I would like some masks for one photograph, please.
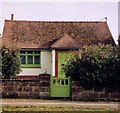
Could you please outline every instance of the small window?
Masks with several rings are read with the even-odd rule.
[[[39,54],[41,52],[37,51],[34,51],[34,54]]]
[[[28,64],[33,64],[33,56],[28,56]]]
[[[34,56],[34,63],[36,64],[40,64],[40,56]]]
[[[20,51],[21,65],[23,67],[40,67],[41,65],[41,61],[40,60],[41,56],[40,58],[41,54],[41,52],[39,51],[27,51],[23,50],[25,51]]]
[[[33,51],[27,51],[27,54],[33,54]]]
[[[21,56],[20,59],[21,57],[21,63],[23,64],[27,63],[25,61],[25,56]]]
[[[25,54],[27,52],[25,51],[20,51],[20,54]]]

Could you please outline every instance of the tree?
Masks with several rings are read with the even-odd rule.
[[[118,82],[120,82],[119,77],[120,62],[120,58],[118,56],[117,48],[110,45],[106,45],[98,44],[99,45],[94,45],[86,46],[82,47],[80,51],[81,51],[81,58],[78,58],[78,57],[71,60],[65,65],[64,71],[66,75],[66,76],[70,76],[73,80],[78,80],[81,86],[87,86],[93,88],[100,86],[101,87],[109,87],[114,86],[112,87],[117,87],[118,83],[117,85]],[[115,82],[117,81],[117,83]]]
[[[2,77],[6,79],[10,79],[11,77],[17,75],[15,74],[19,74],[21,70],[20,67],[20,59],[18,55],[18,50],[10,50],[4,47],[2,47]]]
[[[118,37],[118,44],[120,47],[120,34]]]
[[[118,53],[120,56],[120,36],[119,34],[118,41]]]

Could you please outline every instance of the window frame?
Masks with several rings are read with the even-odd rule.
[[[23,68],[41,68],[41,51],[40,50],[20,50],[20,55],[19,55],[21,59],[21,56],[24,56],[25,58],[25,65],[24,63],[23,65],[21,61],[21,66]],[[35,56],[39,56],[40,57],[39,61],[40,59],[40,64],[35,64],[34,60],[35,62]],[[28,56],[32,56],[33,60],[33,63],[32,64],[28,64]],[[39,51],[39,53],[38,54],[34,53],[37,51],[38,52]],[[29,52],[33,52],[31,54],[27,53]],[[26,53],[21,53],[23,51]]]

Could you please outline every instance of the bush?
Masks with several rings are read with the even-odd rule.
[[[64,68],[64,73],[65,71],[66,76],[70,76],[73,80],[75,80],[79,81],[80,85],[84,87],[94,88],[99,87],[103,87],[119,89],[120,77],[119,75],[120,71],[120,58],[118,54],[118,50],[117,48],[110,45],[106,45],[98,44],[99,45],[95,45],[85,46],[81,48],[80,52],[77,53],[82,55],[80,56],[82,57],[77,57],[73,59],[72,59],[66,64]],[[81,55],[76,55],[79,56]]]
[[[21,70],[20,69],[20,59],[18,55],[18,50],[10,50],[4,47],[2,49],[2,77],[6,79],[10,79],[11,77],[17,75],[15,74],[19,74]]]
[[[120,47],[120,34],[118,37],[118,44]]]

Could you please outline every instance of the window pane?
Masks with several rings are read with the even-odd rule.
[[[20,56],[21,60],[21,64],[26,64],[25,57],[26,56]]]
[[[33,51],[27,51],[27,54],[33,54]]]
[[[33,64],[33,56],[28,56],[28,64]]]
[[[25,54],[27,52],[25,51],[20,51],[20,54]]]
[[[34,64],[40,64],[40,56],[34,56]]]
[[[34,51],[34,54],[40,54],[40,51]]]

